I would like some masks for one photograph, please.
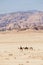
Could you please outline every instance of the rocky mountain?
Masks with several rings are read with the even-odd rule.
[[[23,30],[30,29],[39,30],[43,30],[43,11],[30,10],[26,12],[16,12],[5,14],[0,14],[0,31],[12,30],[16,29],[17,30]]]

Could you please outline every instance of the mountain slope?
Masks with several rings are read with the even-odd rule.
[[[11,30],[15,29],[18,30],[24,30],[29,29],[40,30],[38,29],[43,30],[43,12],[41,11],[37,11],[33,10],[33,11],[22,12],[18,12],[5,14],[0,14],[0,31]]]

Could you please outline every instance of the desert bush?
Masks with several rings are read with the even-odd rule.
[[[35,30],[38,30],[38,27],[34,27]]]

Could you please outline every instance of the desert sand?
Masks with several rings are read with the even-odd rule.
[[[12,31],[14,32],[6,32],[2,33],[1,31],[0,36],[0,65],[43,65],[43,30],[42,32],[40,31],[37,32],[37,31],[32,32],[34,31],[26,31],[16,32]],[[28,49],[20,49],[20,45],[22,47],[28,47]],[[33,49],[30,49],[31,46]]]

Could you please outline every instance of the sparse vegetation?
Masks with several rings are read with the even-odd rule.
[[[20,48],[18,49],[22,50],[24,49],[20,46]]]
[[[13,54],[11,53],[7,54],[10,56],[13,56]]]
[[[19,49],[21,50],[25,49],[23,50],[29,50],[27,49],[33,50],[33,47],[23,47],[21,45]]]
[[[23,48],[28,50],[28,47],[25,47]]]
[[[38,27],[34,27],[35,30],[39,30]]]
[[[33,47],[30,47],[30,50],[33,50]]]

